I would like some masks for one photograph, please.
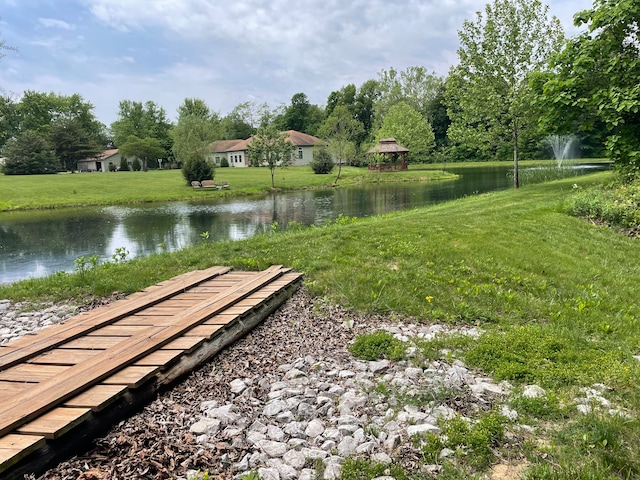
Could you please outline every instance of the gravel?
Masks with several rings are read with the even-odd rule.
[[[477,336],[478,329],[421,324],[397,317],[359,315],[310,297],[301,289],[275,313],[243,338],[213,358],[136,414],[114,426],[106,436],[95,441],[90,451],[60,464],[37,478],[51,480],[83,480],[184,479],[197,477],[197,472],[209,471],[211,478],[235,478],[254,470],[264,479],[319,478],[339,478],[344,458],[356,456],[383,463],[396,462],[408,470],[421,469],[426,472],[437,473],[438,465],[422,466],[420,451],[409,438],[415,435],[439,432],[438,419],[458,414],[471,416],[489,410],[509,392],[510,386],[475,374],[458,361],[435,361],[425,363],[357,360],[348,352],[348,345],[361,333],[384,329],[405,341],[453,332]],[[81,309],[51,305],[31,315],[18,312],[26,306],[0,301],[2,341],[66,318]]]

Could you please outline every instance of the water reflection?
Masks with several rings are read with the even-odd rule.
[[[480,192],[509,188],[511,183],[507,175],[509,166],[488,168],[460,169],[461,176],[458,180],[439,183],[403,183],[370,185],[321,190],[313,190],[251,198],[129,206],[116,206],[40,212],[13,212],[0,214],[0,283],[47,275],[59,271],[72,271],[76,258],[96,255],[103,260],[110,259],[117,249],[127,249],[129,258],[148,255],[165,250],[174,251],[202,241],[201,233],[208,232],[208,242],[246,239],[269,229],[277,221],[281,230],[291,222],[304,225],[321,225],[342,215],[353,217],[363,217],[419,207]]]

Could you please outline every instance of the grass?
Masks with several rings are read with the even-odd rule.
[[[200,200],[204,198],[266,193],[271,191],[271,179],[269,170],[265,168],[218,168],[216,172],[216,180],[229,182],[231,190],[195,190],[187,185],[180,170],[159,170],[144,172],[123,172],[14,176],[0,175],[0,211],[40,209],[94,205],[107,205],[180,200]],[[438,169],[428,169],[417,166],[406,172],[372,173],[365,168],[343,167],[340,184],[413,181],[438,181],[455,177]],[[276,170],[276,189],[289,190],[307,188],[329,188],[334,184],[335,174],[317,175],[308,167],[292,167]]]
[[[637,300],[640,287],[640,242],[615,231],[568,215],[565,210],[576,190],[610,180],[608,172],[467,198],[430,207],[359,220],[343,218],[327,226],[261,235],[245,241],[199,244],[174,253],[165,253],[126,262],[110,262],[72,274],[62,274],[0,286],[0,298],[70,301],[117,291],[131,293],[179,273],[218,264],[253,270],[281,263],[303,272],[308,291],[355,310],[411,316],[416,321],[480,326],[484,333],[475,341],[442,338],[421,345],[427,359],[437,357],[442,349],[496,378],[508,380],[518,389],[531,382],[547,389],[546,401],[512,400],[536,429],[529,444],[512,442],[506,447],[492,417],[476,432],[480,440],[464,449],[477,452],[462,465],[445,467],[442,478],[468,478],[496,459],[486,452],[509,447],[512,458],[526,455],[530,464],[526,479],[603,478],[639,478],[640,426],[636,420],[640,411],[640,363],[633,356],[640,354],[640,307]],[[604,408],[583,416],[575,407],[581,389],[599,383],[606,385],[606,399],[625,414],[611,416]]]

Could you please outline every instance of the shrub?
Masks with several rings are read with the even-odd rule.
[[[134,158],[131,168],[134,171],[141,171],[142,167],[140,161],[139,162],[138,158]]]
[[[395,338],[391,333],[381,330],[368,334],[360,335],[350,347],[349,350],[355,357],[365,360],[375,360],[383,358],[387,358],[393,360],[399,360],[405,358],[406,345],[401,341]]]
[[[211,164],[202,158],[189,159],[183,163],[182,172],[185,179],[188,185],[193,181],[212,180],[214,177],[214,172]]]
[[[119,170],[122,171],[129,171],[129,166],[126,157],[121,157]]]
[[[220,162],[220,167],[229,167],[229,163],[227,158],[225,157],[223,157]]]
[[[333,170],[334,166],[333,160],[327,149],[325,145],[321,145],[314,147],[313,159],[310,165],[313,170],[315,174],[329,174]]]

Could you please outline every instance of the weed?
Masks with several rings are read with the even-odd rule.
[[[393,360],[400,360],[406,357],[406,343],[396,339],[391,333],[381,330],[375,332],[358,336],[353,344],[349,348],[350,352],[357,358],[370,361],[385,358]]]

